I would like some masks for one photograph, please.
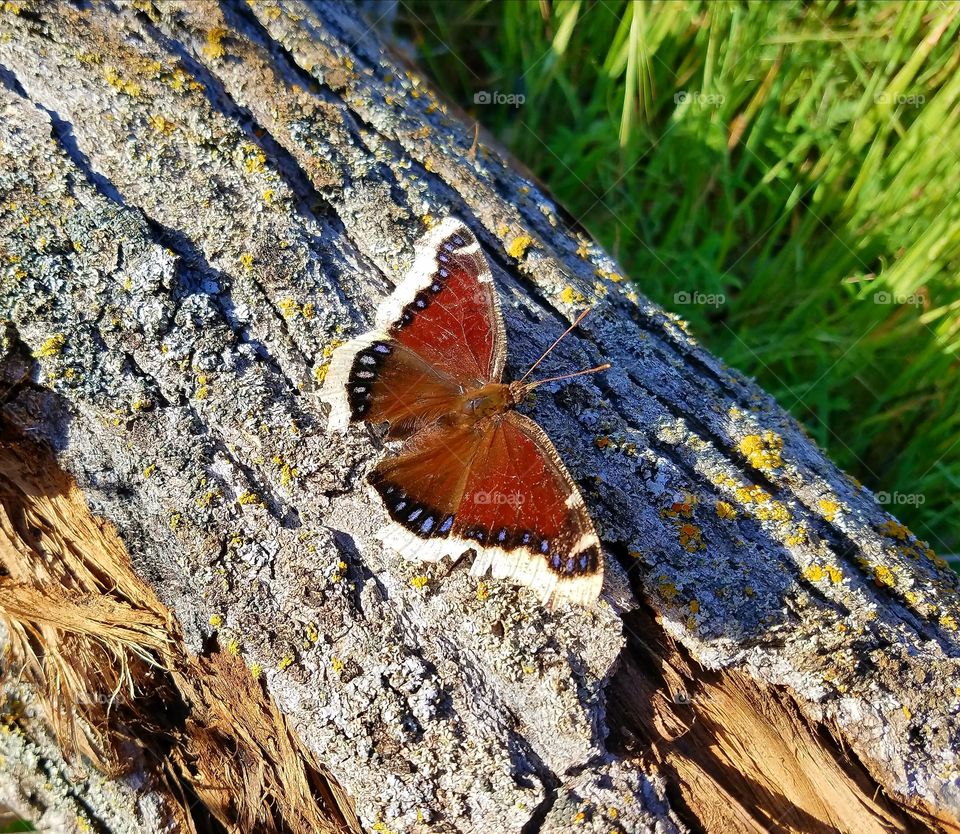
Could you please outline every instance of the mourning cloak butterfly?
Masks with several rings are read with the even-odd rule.
[[[477,555],[470,572],[481,577],[490,568],[495,578],[511,578],[538,591],[549,608],[562,599],[589,605],[598,597],[603,581],[603,558],[598,537],[580,494],[545,432],[532,420],[513,409],[531,388],[545,381],[501,383],[506,351],[503,319],[489,267],[473,233],[459,220],[446,218],[422,238],[410,272],[378,309],[375,328],[334,351],[321,397],[331,405],[329,428],[342,432],[350,422],[389,423],[388,439],[403,441],[398,454],[380,461],[367,478],[387,508],[391,521],[381,534],[385,543],[412,559],[435,561],[473,549]]]

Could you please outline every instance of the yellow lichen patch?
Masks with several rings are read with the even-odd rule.
[[[790,521],[792,517],[785,505],[781,502],[777,501],[773,501],[768,504],[762,505],[753,510],[754,517],[760,520],[769,521],[785,522]]]
[[[738,446],[739,450],[752,466],[763,471],[768,471],[782,467],[781,453],[783,442],[781,437],[772,431],[766,431],[761,435],[747,435],[740,442]]]
[[[832,584],[840,584],[843,579],[843,574],[841,569],[834,565],[826,565],[825,569]]]
[[[315,306],[312,302],[308,302],[304,304],[301,310],[301,314],[303,318],[309,320],[314,318],[315,314]]]
[[[320,361],[314,372],[314,377],[318,383],[322,383],[325,379],[330,363],[333,354],[336,349],[345,342],[340,339],[335,339],[322,349]]]
[[[618,273],[599,268],[595,270],[595,275],[603,279],[615,283],[623,282],[623,276]]]
[[[66,343],[66,337],[62,334],[55,334],[44,341],[40,348],[34,354],[34,358],[49,358],[60,354]]]
[[[811,581],[819,581],[825,578],[827,574],[824,568],[817,564],[812,564],[803,569],[802,573],[805,578]]]
[[[485,601],[489,596],[489,589],[487,583],[483,581],[479,581],[476,588],[476,597],[478,601]]]
[[[241,492],[237,499],[237,503],[242,506],[257,505],[262,505],[263,503],[260,497],[253,492],[244,490],[246,491]]]
[[[893,587],[895,584],[895,579],[891,570],[885,566],[881,565],[876,565],[873,570],[874,579],[877,584],[882,586]]]
[[[211,506],[214,501],[222,497],[222,492],[218,489],[213,489],[207,491],[196,500],[197,507],[204,508]]]
[[[578,247],[576,251],[577,256],[582,259],[587,259],[590,255],[590,251],[587,245],[582,242],[578,242]]]
[[[295,467],[291,467],[288,463],[281,463],[280,476],[280,482],[282,486],[287,486],[297,477],[298,471]]]
[[[266,165],[266,156],[260,148],[252,144],[245,147],[246,152],[243,162],[246,172],[250,174],[257,173],[263,171]]]
[[[762,505],[770,501],[771,496],[767,492],[757,485],[751,485],[747,487],[738,487],[735,491],[735,496],[739,503],[746,505],[752,503]]]
[[[702,537],[702,531],[695,525],[687,523],[680,526],[679,531],[679,536],[680,544],[689,552],[697,552],[705,547]]]
[[[689,606],[690,608],[691,614],[695,614],[699,613],[700,609],[700,605],[697,599],[692,599]]]
[[[156,464],[151,464],[144,469],[142,474],[145,479],[150,478],[156,469]]]
[[[818,500],[818,506],[824,520],[831,522],[835,521],[836,513],[841,509],[840,504],[831,500],[823,499]]]
[[[178,529],[182,521],[182,515],[178,513],[175,513],[170,516],[169,523],[170,528],[174,530]]]
[[[429,583],[429,577],[422,575],[416,575],[410,579],[411,586],[419,590],[421,590],[426,587]]]
[[[905,541],[912,535],[908,528],[894,519],[890,519],[880,524],[880,531],[885,534],[891,536],[900,540]]]
[[[710,482],[719,487],[736,488],[738,484],[736,480],[726,473],[720,472],[710,476]]]
[[[958,628],[958,623],[955,617],[950,614],[945,613],[940,615],[938,622],[944,628],[951,631],[956,631]]]
[[[224,620],[221,614],[213,614],[209,619],[209,624],[214,628],[218,628],[222,627]]]
[[[289,319],[293,318],[300,310],[300,306],[293,299],[286,297],[279,300],[278,305],[284,318]]]
[[[241,264],[246,271],[250,272],[252,269],[254,258],[252,254],[248,253],[242,253],[239,259]]]
[[[912,718],[912,711],[904,704],[901,708],[902,713],[908,721]]]
[[[254,680],[258,680],[261,676],[263,671],[262,665],[258,663],[254,663],[250,668],[250,673]]]
[[[132,97],[136,97],[140,96],[142,91],[140,86],[137,82],[123,79],[116,67],[109,65],[103,68],[103,76],[107,83],[116,90]]]
[[[202,89],[202,85],[191,77],[186,71],[177,66],[171,73],[167,82],[172,89],[177,92],[181,92],[187,89],[194,90],[198,90]]]
[[[236,638],[232,638],[227,642],[226,649],[229,654],[234,657],[238,657],[241,653],[241,644]]]
[[[674,583],[667,581],[665,577],[661,577],[661,580],[658,585],[658,589],[661,596],[668,601],[675,599],[678,593],[678,589]]]
[[[585,296],[577,290],[570,286],[566,286],[560,293],[560,300],[567,304],[582,304],[585,300]]]
[[[319,639],[319,633],[316,625],[311,622],[306,625],[305,634],[307,641],[311,643],[316,643]]]
[[[730,503],[723,501],[717,501],[715,507],[716,513],[719,518],[726,520],[733,520],[737,518],[737,511]]]
[[[276,194],[274,189],[267,189],[263,191],[261,196],[265,203],[272,204],[275,198]]]
[[[224,57],[225,51],[222,42],[227,33],[226,29],[220,26],[211,28],[207,33],[206,42],[203,51],[210,59],[218,59]]]
[[[527,250],[533,243],[533,238],[526,235],[519,235],[512,240],[507,249],[507,253],[510,257],[518,260],[524,257]]]
[[[345,663],[337,656],[332,656],[330,663],[331,668],[338,676],[342,673],[345,667]]]
[[[806,527],[801,524],[785,537],[785,542],[787,546],[794,547],[802,546],[808,542],[808,533]]]
[[[155,132],[167,135],[171,134],[176,129],[176,124],[160,114],[150,114],[147,119],[149,125]]]
[[[279,670],[284,670],[290,667],[293,663],[294,659],[291,655],[287,654],[278,662],[277,666]]]

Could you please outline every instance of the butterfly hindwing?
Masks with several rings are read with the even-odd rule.
[[[392,520],[383,540],[402,553],[415,559],[435,560],[473,549],[477,555],[471,572],[482,576],[489,568],[496,578],[510,578],[535,589],[549,606],[560,598],[583,602],[593,601],[602,586],[603,565],[599,541],[580,495],[546,435],[533,421],[512,411],[467,428],[454,429],[438,427],[408,441],[398,457],[385,459],[373,472],[370,480],[386,505]]]

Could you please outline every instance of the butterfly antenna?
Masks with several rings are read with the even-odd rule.
[[[580,323],[593,308],[587,307],[576,319],[550,346],[543,354],[528,370],[517,382],[522,383],[533,371],[571,331],[577,327]],[[544,382],[549,380],[543,380]]]
[[[587,369],[546,379],[537,380],[531,383],[527,383],[523,386],[526,390],[530,390],[543,384],[572,378],[605,370],[611,367],[610,363],[603,363],[603,364]]]

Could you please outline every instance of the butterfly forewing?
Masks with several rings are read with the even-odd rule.
[[[459,221],[447,219],[426,235],[408,276],[378,314],[378,324],[386,329],[391,337],[465,385],[471,386],[500,379],[505,357],[505,337],[498,299],[489,268],[473,233]]]
[[[347,393],[352,418],[374,423],[388,422],[390,439],[403,439],[455,409],[462,387],[441,370],[430,364],[404,345],[388,338],[374,340],[357,352],[348,378]]]
[[[505,358],[504,325],[490,271],[475,236],[462,222],[448,217],[428,232],[416,248],[415,261],[402,282],[377,310],[377,328],[336,349],[327,372],[321,397],[331,405],[330,427],[342,431],[351,421],[391,422],[391,438],[407,437],[417,427],[429,424],[442,410],[451,410],[459,393],[479,383],[500,380]]]

